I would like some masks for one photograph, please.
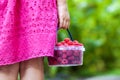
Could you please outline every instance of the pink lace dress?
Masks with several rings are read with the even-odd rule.
[[[6,65],[15,63],[19,62],[33,58],[40,57],[49,56],[53,56],[54,47],[56,40],[57,25],[58,21],[57,14],[57,9],[56,0],[0,0],[0,65]]]

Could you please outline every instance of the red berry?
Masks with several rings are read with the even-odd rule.
[[[67,56],[68,55],[64,54],[63,53],[62,58],[66,59],[64,58],[67,58]]]
[[[54,61],[53,63],[54,65],[57,64],[57,61]]]
[[[73,43],[74,42],[70,41],[66,44],[71,45],[73,45]]]
[[[80,46],[83,46],[83,44],[81,43],[77,44]]]
[[[49,57],[49,64],[51,64],[51,65],[55,63],[53,62],[57,60],[56,59],[52,57]]]
[[[67,52],[67,56],[71,56],[72,54],[72,50],[68,50]]]
[[[80,53],[76,52],[72,53],[75,55],[73,56],[80,56]]]
[[[66,43],[64,43],[64,46],[70,46]]]
[[[65,38],[64,40],[66,43],[70,41],[70,39],[69,38]]]
[[[79,46],[79,42],[76,40],[74,40],[73,43],[74,45]]]
[[[57,61],[60,62],[62,61],[62,58],[60,57],[58,57]]]
[[[71,56],[67,58],[70,60],[74,60],[75,59],[74,56]]]
[[[63,54],[62,50],[58,50],[57,52],[58,56],[61,56]]]
[[[63,59],[61,63],[63,64],[67,64],[68,62],[68,60],[67,59]]]
[[[63,45],[65,44],[65,41],[63,41],[59,42]]]
[[[79,57],[75,57],[76,60],[79,61],[80,61],[80,55]]]
[[[77,61],[77,64],[80,64],[80,61]]]
[[[55,45],[57,46],[61,46],[62,44],[60,42]]]
[[[58,57],[59,55],[57,52],[57,50],[54,54],[54,57]]]
[[[71,62],[74,64],[76,64],[79,63],[75,60]]]
[[[76,40],[74,40],[73,43],[80,43]]]
[[[66,53],[68,51],[66,50],[60,50],[64,53]]]

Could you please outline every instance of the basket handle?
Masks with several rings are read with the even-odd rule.
[[[71,40],[73,41],[73,38],[70,31],[69,30],[68,28],[67,30],[68,34]]]

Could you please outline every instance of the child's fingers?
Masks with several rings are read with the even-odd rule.
[[[63,22],[64,20],[63,25],[63,27],[62,25],[63,29],[66,29],[66,19],[64,18]]]
[[[59,20],[59,29],[61,25],[60,17]]]
[[[69,27],[69,18],[66,18],[64,21],[64,27],[63,25],[64,29],[68,29]]]
[[[60,22],[59,29],[64,29],[64,19],[62,18],[61,17]]]
[[[66,25],[66,29],[70,28],[69,27],[69,22],[67,20]]]
[[[70,22],[70,21],[69,17],[61,17],[59,20],[59,29],[65,29],[69,28]]]
[[[67,28],[69,28],[70,24],[70,19],[67,19]]]

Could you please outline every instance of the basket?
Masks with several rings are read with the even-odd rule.
[[[84,46],[82,45],[84,44],[79,43],[75,40],[73,40],[72,36],[69,30],[67,28],[67,31],[69,35],[70,39],[69,38],[63,39],[65,40],[61,42],[61,45],[60,42],[56,44],[55,48],[54,49],[54,57],[48,57],[48,65],[51,66],[59,66],[57,67],[62,66],[64,66],[62,67],[67,66],[76,66],[84,64],[83,63],[83,54],[85,50]]]

